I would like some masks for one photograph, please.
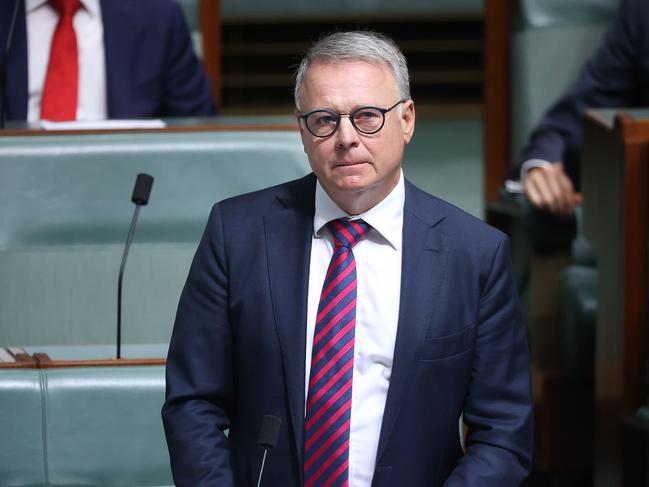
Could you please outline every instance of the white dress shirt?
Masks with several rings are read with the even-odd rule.
[[[368,234],[353,247],[357,271],[357,298],[350,435],[349,468],[349,487],[370,487],[374,471],[381,426],[391,375],[398,320],[401,284],[403,212],[405,197],[404,178],[401,172],[399,183],[385,199],[373,208],[362,214],[352,217],[363,219],[372,227]],[[308,296],[305,391],[307,396],[316,316],[324,279],[333,251],[333,239],[325,224],[334,219],[350,216],[334,203],[318,182],[316,187],[315,202],[314,231],[311,254]]]
[[[82,7],[78,10],[73,19],[73,24],[77,39],[79,72],[77,120],[99,120],[107,118],[106,74],[103,26],[99,0],[81,0]],[[48,64],[51,43],[59,18],[57,11],[49,4],[48,0],[25,0],[26,13],[28,56],[28,122],[36,122],[40,120],[42,96]]]

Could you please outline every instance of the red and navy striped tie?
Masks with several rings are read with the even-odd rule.
[[[315,326],[306,413],[304,455],[304,487],[348,486],[349,430],[351,413],[357,283],[355,261],[352,248],[368,231],[370,226],[362,220],[350,221],[341,219],[331,221],[327,225],[333,236],[335,247],[324,281]]]

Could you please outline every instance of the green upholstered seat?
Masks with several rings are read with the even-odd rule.
[[[190,32],[199,31],[200,29],[199,16],[200,0],[177,0],[181,7],[187,24]]]
[[[618,0],[572,0],[568,2],[561,0],[517,0],[516,21],[519,27],[535,27],[533,28],[567,25],[572,26],[576,25],[606,22],[618,4]]]
[[[649,429],[649,404],[648,406],[644,406],[638,409],[635,416],[638,421],[642,423],[645,427]]]
[[[44,459],[43,432],[43,415],[41,397],[41,377],[38,369],[0,369],[0,448],[0,486],[33,487],[46,485],[46,476]]]
[[[116,343],[104,345],[67,345],[24,347],[23,350],[32,357],[37,353],[46,355],[51,361],[58,361],[110,360],[116,357]],[[169,345],[168,343],[150,344],[143,343],[139,344],[123,344],[121,348],[121,358],[126,359],[161,359],[166,357]]]
[[[594,380],[595,352],[595,325],[597,309],[597,270],[594,266],[571,265],[561,273],[559,295],[560,345],[561,351],[560,356],[562,370],[572,381],[586,384],[593,384]]]
[[[160,366],[67,368],[43,369],[45,387],[44,392],[48,478],[52,485],[124,487],[137,486],[164,486],[173,484],[160,412],[164,398],[164,367]]]
[[[62,486],[77,487],[160,487],[173,485],[160,411],[164,398],[165,383],[163,366],[106,366],[106,367],[34,369],[0,369],[0,428],[2,435],[0,446],[0,485],[10,487]]]
[[[294,131],[256,132],[229,131],[221,132],[141,133],[95,135],[3,137],[0,155],[0,290],[0,346],[110,344],[115,338],[117,276],[122,252],[134,206],[130,200],[136,173],[147,172],[156,177],[149,204],[142,209],[124,279],[123,336],[125,343],[166,343],[169,338],[178,300],[192,257],[213,203],[224,198],[299,177],[310,171],[298,133]]]
[[[178,0],[181,7],[192,39],[192,44],[197,55],[201,60],[203,57],[202,33],[201,30],[199,12],[200,4],[200,0]]]

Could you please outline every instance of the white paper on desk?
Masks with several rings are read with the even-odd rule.
[[[53,122],[44,120],[40,122],[41,127],[46,130],[108,130],[141,129],[149,129],[166,128],[166,123],[159,119],[148,120],[142,119],[128,119],[120,120],[112,119],[110,120],[76,121]]]

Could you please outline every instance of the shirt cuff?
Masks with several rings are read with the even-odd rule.
[[[524,193],[524,186],[528,171],[533,168],[540,167],[544,167],[553,163],[545,160],[539,159],[531,159],[524,162],[521,167],[519,181],[511,180],[505,180],[505,187],[508,193]]]

